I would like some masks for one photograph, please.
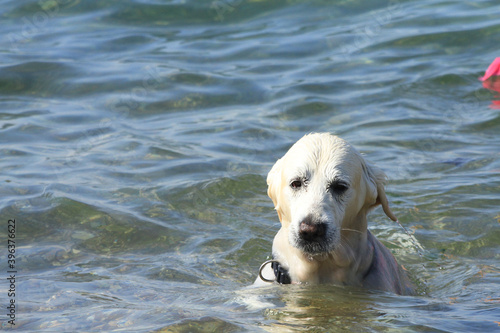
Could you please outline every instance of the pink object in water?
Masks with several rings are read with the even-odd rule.
[[[500,109],[500,100],[497,99],[500,98],[500,80],[496,79],[497,80],[488,80],[488,78],[494,75],[500,75],[500,58],[497,58],[488,69],[484,77],[478,79],[483,80],[482,85],[485,88],[491,91],[495,92],[494,98],[498,98],[492,101],[490,108],[496,109]],[[496,62],[496,71],[491,68]]]
[[[491,106],[490,104],[490,108],[495,109],[500,109],[500,100],[493,100]]]
[[[484,81],[491,77],[491,76],[495,76],[500,75],[500,57],[497,57],[490,65],[487,69],[484,76],[479,78],[479,80]]]

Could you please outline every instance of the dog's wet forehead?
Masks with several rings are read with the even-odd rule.
[[[291,149],[285,156],[285,163],[286,167],[283,169],[285,178],[289,181],[296,179],[311,179],[318,176],[326,180],[341,180],[348,183],[353,179],[360,168],[357,158],[353,158],[351,151],[345,149],[329,150],[322,149],[319,147],[311,150],[303,149],[300,147],[291,147],[299,149]]]

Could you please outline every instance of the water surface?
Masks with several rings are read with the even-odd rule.
[[[27,331],[154,331],[176,332],[305,331],[379,331],[488,332],[500,329],[500,210],[500,114],[492,101],[499,98],[476,80],[498,54],[500,35],[500,5],[495,1],[391,1],[219,0],[87,2],[78,0],[2,1],[0,35],[0,160],[1,278],[7,278],[7,220],[16,219],[17,308],[15,329]],[[370,215],[370,230],[391,249],[419,285],[419,295],[410,297],[334,286],[274,286],[250,291],[245,288],[254,281],[259,265],[268,257],[279,222],[266,192],[266,175],[275,161],[301,136],[312,131],[328,131],[344,137],[389,175],[387,192],[393,211],[424,248],[420,257],[404,232],[378,209]],[[2,309],[8,303],[7,282],[1,286]],[[1,315],[2,328],[9,328],[8,317]]]

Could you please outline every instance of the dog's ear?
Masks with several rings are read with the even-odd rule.
[[[393,221],[397,221],[397,217],[393,213],[389,207],[389,205],[384,186],[387,178],[385,174],[382,170],[378,168],[373,166],[365,165],[364,170],[369,181],[371,186],[370,187],[374,186],[374,189],[376,189],[376,202],[369,208],[372,209],[376,207],[376,206],[381,205],[385,214]]]
[[[272,200],[279,217],[281,222],[281,214],[278,199],[280,195],[281,187],[281,172],[283,161],[283,159],[278,159],[270,171],[267,176],[268,191],[268,195]]]

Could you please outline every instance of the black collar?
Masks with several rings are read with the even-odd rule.
[[[273,261],[271,265],[273,269],[275,275],[276,281],[277,282],[281,284],[291,284],[291,279],[289,275],[288,270],[282,267],[280,263],[277,261]]]

